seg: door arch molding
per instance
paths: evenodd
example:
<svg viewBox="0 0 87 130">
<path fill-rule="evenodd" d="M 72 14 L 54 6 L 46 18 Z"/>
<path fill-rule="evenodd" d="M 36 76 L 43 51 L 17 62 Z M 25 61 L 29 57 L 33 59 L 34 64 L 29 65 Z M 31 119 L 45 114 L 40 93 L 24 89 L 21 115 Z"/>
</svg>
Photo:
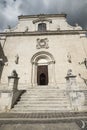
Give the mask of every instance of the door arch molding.
<svg viewBox="0 0 87 130">
<path fill-rule="evenodd" d="M 32 66 L 31 79 L 31 83 L 34 87 L 35 84 L 37 86 L 38 85 L 37 80 L 37 69 L 39 65 L 47 65 L 48 67 L 48 76 L 49 80 L 48 78 L 49 83 L 47 84 L 51 85 L 49 84 L 54 84 L 55 82 L 55 66 L 54 68 L 55 61 L 53 55 L 51 53 L 43 51 L 36 53 L 32 56 L 31 61 Z M 43 62 L 44 60 L 48 61 L 44 63 L 45 62 L 39 63 L 40 59 L 41 61 L 43 58 Z"/>
<path fill-rule="evenodd" d="M 32 63 L 37 63 L 39 59 L 44 58 L 48 60 L 49 61 L 55 62 L 53 55 L 51 53 L 43 51 L 39 52 L 33 55 L 31 59 L 31 63 L 34 64 Z"/>
</svg>

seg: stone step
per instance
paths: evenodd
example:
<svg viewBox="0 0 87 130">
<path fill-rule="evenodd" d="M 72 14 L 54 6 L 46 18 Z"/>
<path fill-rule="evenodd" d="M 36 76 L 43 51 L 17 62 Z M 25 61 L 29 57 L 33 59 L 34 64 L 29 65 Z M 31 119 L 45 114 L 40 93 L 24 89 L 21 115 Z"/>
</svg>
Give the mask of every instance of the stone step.
<svg viewBox="0 0 87 130">
<path fill-rule="evenodd" d="M 24 93 L 24 97 L 26 95 L 36 95 L 34 94 L 39 95 L 49 95 L 47 94 L 52 95 L 58 95 L 61 96 L 59 95 L 66 96 L 66 93 L 60 93 L 60 94 L 56 92 L 55 93 L 53 92 L 48 93 L 50 92 L 45 93 L 47 92 L 33 92 L 31 93 Z"/>
<path fill-rule="evenodd" d="M 60 110 L 31 110 L 33 111 L 29 110 L 24 110 L 26 111 L 22 110 L 13 110 L 10 112 L 15 113 L 20 113 L 18 112 L 23 113 L 50 113 L 48 112 L 52 113 L 56 113 L 67 112 L 71 112 L 73 110 L 69 109 L 65 110 L 67 109 L 62 109 Z M 42 118 L 43 118 L 43 117 L 42 116 Z"/>
<path fill-rule="evenodd" d="M 68 102 L 67 104 L 18 104 L 14 106 L 19 107 L 29 107 L 27 108 L 32 107 L 59 107 L 63 106 L 61 107 L 69 106 Z"/>
<path fill-rule="evenodd" d="M 43 92 L 44 94 L 44 92 L 48 93 L 46 92 L 50 93 L 53 92 L 53 93 L 57 92 L 55 93 L 64 93 L 66 91 L 60 91 L 56 89 L 33 89 L 26 91 L 28 93 L 32 92 L 30 93 L 34 92 L 38 92 L 36 93 Z"/>
<path fill-rule="evenodd" d="M 47 93 L 52 94 L 52 93 L 55 94 L 60 94 L 58 95 L 63 94 L 67 94 L 65 92 L 61 92 L 56 90 L 54 91 L 52 90 L 48 91 L 50 90 L 45 91 L 47 90 L 43 91 L 44 90 L 36 91 L 32 91 L 34 90 L 26 92 L 28 94 L 32 94 L 36 92 L 40 94 L 40 93 L 44 93 L 49 94 Z M 24 94 L 25 94 L 25 93 L 24 92 Z"/>
<path fill-rule="evenodd" d="M 52 103 L 50 102 L 49 104 L 45 103 L 38 103 L 40 102 L 36 103 L 31 102 L 29 103 L 24 103 L 24 104 L 20 102 L 16 105 L 19 106 L 51 106 L 55 105 L 56 106 L 60 106 L 69 105 L 69 103 L 68 102 L 64 103 L 66 102 L 62 103 L 59 103 L 55 102 L 57 103 Z"/>
<path fill-rule="evenodd" d="M 31 99 L 36 98 L 42 98 L 47 99 L 51 98 L 56 99 L 54 98 L 61 99 L 68 99 L 68 98 L 64 96 L 65 97 L 60 96 L 62 97 L 55 96 L 51 96 L 47 95 L 49 96 L 26 96 L 21 98 L 25 99 L 29 99 L 33 98 Z"/>
<path fill-rule="evenodd" d="M 42 86 L 36 86 L 28 88 L 27 91 L 31 90 L 35 90 L 39 89 L 37 90 L 42 89 L 40 90 L 45 89 L 50 89 L 48 90 L 52 89 L 55 90 L 56 89 L 60 91 L 58 86 L 47 86 L 49 85 L 46 86 L 42 85 L 44 86 L 40 85 Z"/>
<path fill-rule="evenodd" d="M 44 88 L 46 89 L 40 88 L 38 89 L 31 89 L 26 91 L 27 93 L 32 92 L 36 92 L 34 91 L 41 92 L 49 92 L 49 93 L 53 91 L 53 92 L 57 92 L 61 93 L 66 92 L 65 90 L 61 90 L 52 88 L 53 89 Z"/>
<path fill-rule="evenodd" d="M 33 112 L 33 111 L 37 112 L 38 110 L 38 112 L 43 111 L 49 111 L 47 112 L 54 111 L 66 111 L 71 110 L 71 108 L 66 106 L 64 107 L 60 108 L 62 107 L 55 107 L 57 108 L 53 107 L 44 107 L 46 108 L 41 107 L 37 107 L 35 108 L 36 107 L 23 108 L 25 107 L 21 108 L 19 107 L 15 109 L 16 108 L 12 109 L 11 113 L 12 111 L 16 111 L 19 112 L 17 111 L 22 112 L 20 111 L 29 112 Z"/>
<path fill-rule="evenodd" d="M 39 98 L 33 97 L 29 98 L 21 98 L 20 101 L 35 101 L 33 100 L 38 101 L 39 100 L 40 101 L 44 101 L 42 100 L 48 101 L 46 100 L 51 101 L 55 101 L 53 100 L 57 101 L 60 100 L 58 101 L 63 101 L 64 100 L 65 101 L 70 99 L 64 98 L 60 98 L 54 97 L 56 98 L 50 97 L 49 98 L 41 97 Z"/>
<path fill-rule="evenodd" d="M 55 94 L 51 94 L 47 93 L 49 94 L 32 94 L 26 95 L 22 95 L 22 97 L 31 97 L 33 96 L 36 97 L 34 96 L 39 97 L 51 97 L 49 96 L 56 97 L 66 97 L 68 95 L 61 95 Z"/>
<path fill-rule="evenodd" d="M 50 94 L 55 95 L 53 94 L 60 95 L 66 95 L 66 93 L 53 92 L 52 91 L 50 92 L 46 91 L 48 92 L 39 91 L 41 92 L 34 91 L 36 92 L 30 92 L 24 93 L 24 95 L 28 94 L 27 95 L 33 94 L 31 95 L 36 94 L 38 95 L 39 93 L 40 95 L 43 94 L 47 94 L 52 95 Z"/>
<path fill-rule="evenodd" d="M 56 95 L 52 94 L 51 95 L 49 94 L 39 94 L 41 95 L 37 94 L 30 94 L 28 95 L 27 93 L 26 95 L 22 95 L 22 97 L 29 97 L 33 96 L 40 97 L 44 96 L 47 97 L 51 96 L 58 97 L 66 97 L 68 95 L 58 95 L 54 94 Z"/>
<path fill-rule="evenodd" d="M 28 111 L 27 112 L 31 111 L 31 112 L 35 111 L 35 113 L 38 109 L 39 113 L 41 111 L 57 111 L 55 110 L 60 111 L 65 111 L 63 110 L 67 111 L 72 109 L 71 108 L 69 104 L 67 105 L 63 106 L 65 105 L 59 106 L 61 105 L 54 106 L 56 105 L 51 106 L 53 105 L 49 106 L 38 106 L 40 105 L 36 106 L 37 105 L 33 106 L 35 105 L 31 106 L 33 105 L 29 106 L 23 106 L 19 105 L 21 106 L 18 105 L 14 107 L 11 111 L 15 111 L 14 110 L 18 112 L 21 112 L 23 109 L 24 112 Z"/>
<path fill-rule="evenodd" d="M 50 101 L 46 100 L 48 101 L 21 101 L 17 103 L 20 104 L 25 104 L 23 103 L 30 104 L 42 104 L 40 103 L 45 104 L 59 104 L 68 103 L 68 101 L 61 101 L 63 102 L 59 101 Z"/>
<path fill-rule="evenodd" d="M 46 88 L 42 87 L 40 88 L 33 88 L 25 92 L 20 98 L 20 99 L 17 104 L 16 104 L 12 110 L 13 111 L 20 111 L 18 112 L 22 111 L 26 112 L 37 111 L 57 111 L 55 110 L 60 111 L 70 110 L 70 103 L 68 95 L 67 96 L 66 92 L 62 91 L 60 91 L 57 89 L 45 87 Z"/>
<path fill-rule="evenodd" d="M 69 99 L 65 98 L 60 98 L 54 97 L 56 98 L 51 97 L 47 98 L 43 97 L 37 98 L 39 97 L 32 97 L 30 98 L 20 98 L 20 101 L 34 101 L 32 100 L 38 101 L 42 100 L 43 102 L 43 100 L 48 101 L 52 101 L 50 100 L 55 101 L 59 101 L 57 100 L 62 101 L 64 100 L 64 101 L 68 100 L 69 102 Z"/>
<path fill-rule="evenodd" d="M 63 109 L 70 108 L 70 106 L 61 106 L 63 107 L 59 106 L 53 106 L 49 107 L 51 106 L 47 107 L 49 106 L 42 107 L 44 106 L 38 106 L 40 107 L 36 106 L 38 107 L 32 106 L 28 106 L 30 107 L 24 106 L 21 107 L 21 106 L 14 108 L 14 110 L 59 110 Z"/>
</svg>

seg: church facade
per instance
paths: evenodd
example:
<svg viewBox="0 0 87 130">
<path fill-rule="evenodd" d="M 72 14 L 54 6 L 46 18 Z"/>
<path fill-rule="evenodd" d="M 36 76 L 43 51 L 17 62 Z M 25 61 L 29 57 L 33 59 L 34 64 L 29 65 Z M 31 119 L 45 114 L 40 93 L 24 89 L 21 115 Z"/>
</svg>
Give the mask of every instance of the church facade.
<svg viewBox="0 0 87 130">
<path fill-rule="evenodd" d="M 66 14 L 42 14 L 40 15 L 22 15 L 18 17 L 19 23 L 15 28 L 11 28 L 7 29 L 3 32 L 0 33 L 0 112 L 7 112 L 9 111 L 14 112 L 38 112 L 38 111 L 42 112 L 55 111 L 59 112 L 64 111 L 77 112 L 83 112 L 87 111 L 87 35 L 87 31 L 82 29 L 78 24 L 72 26 L 67 23 Z"/>
</svg>

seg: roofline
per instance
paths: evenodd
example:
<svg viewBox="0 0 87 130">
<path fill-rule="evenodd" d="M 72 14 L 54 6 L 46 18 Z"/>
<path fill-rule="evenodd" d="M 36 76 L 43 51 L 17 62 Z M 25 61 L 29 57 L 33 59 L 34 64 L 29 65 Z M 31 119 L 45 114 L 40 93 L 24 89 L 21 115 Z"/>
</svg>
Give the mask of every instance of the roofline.
<svg viewBox="0 0 87 130">
<path fill-rule="evenodd" d="M 36 15 L 22 15 L 18 16 L 18 20 L 19 19 L 32 18 L 47 17 L 65 17 L 66 19 L 67 15 L 68 14 L 38 14 Z"/>
</svg>

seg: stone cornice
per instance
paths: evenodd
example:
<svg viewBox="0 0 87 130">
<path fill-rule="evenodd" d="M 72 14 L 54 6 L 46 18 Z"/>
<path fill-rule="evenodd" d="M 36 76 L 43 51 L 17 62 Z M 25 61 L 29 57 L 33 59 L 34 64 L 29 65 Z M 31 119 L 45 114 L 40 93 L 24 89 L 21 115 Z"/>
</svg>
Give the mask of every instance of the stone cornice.
<svg viewBox="0 0 87 130">
<path fill-rule="evenodd" d="M 47 17 L 65 17 L 65 19 L 67 15 L 65 14 L 40 14 L 38 15 L 22 15 L 18 16 L 18 20 L 19 19 L 32 18 Z"/>
<path fill-rule="evenodd" d="M 87 33 L 87 30 L 61 30 L 59 31 L 52 31 L 40 32 L 36 31 L 30 32 L 2 32 L 0 33 L 0 37 L 5 36 L 7 37 L 12 36 L 29 36 L 42 35 L 72 35 L 83 34 Z"/>
</svg>

